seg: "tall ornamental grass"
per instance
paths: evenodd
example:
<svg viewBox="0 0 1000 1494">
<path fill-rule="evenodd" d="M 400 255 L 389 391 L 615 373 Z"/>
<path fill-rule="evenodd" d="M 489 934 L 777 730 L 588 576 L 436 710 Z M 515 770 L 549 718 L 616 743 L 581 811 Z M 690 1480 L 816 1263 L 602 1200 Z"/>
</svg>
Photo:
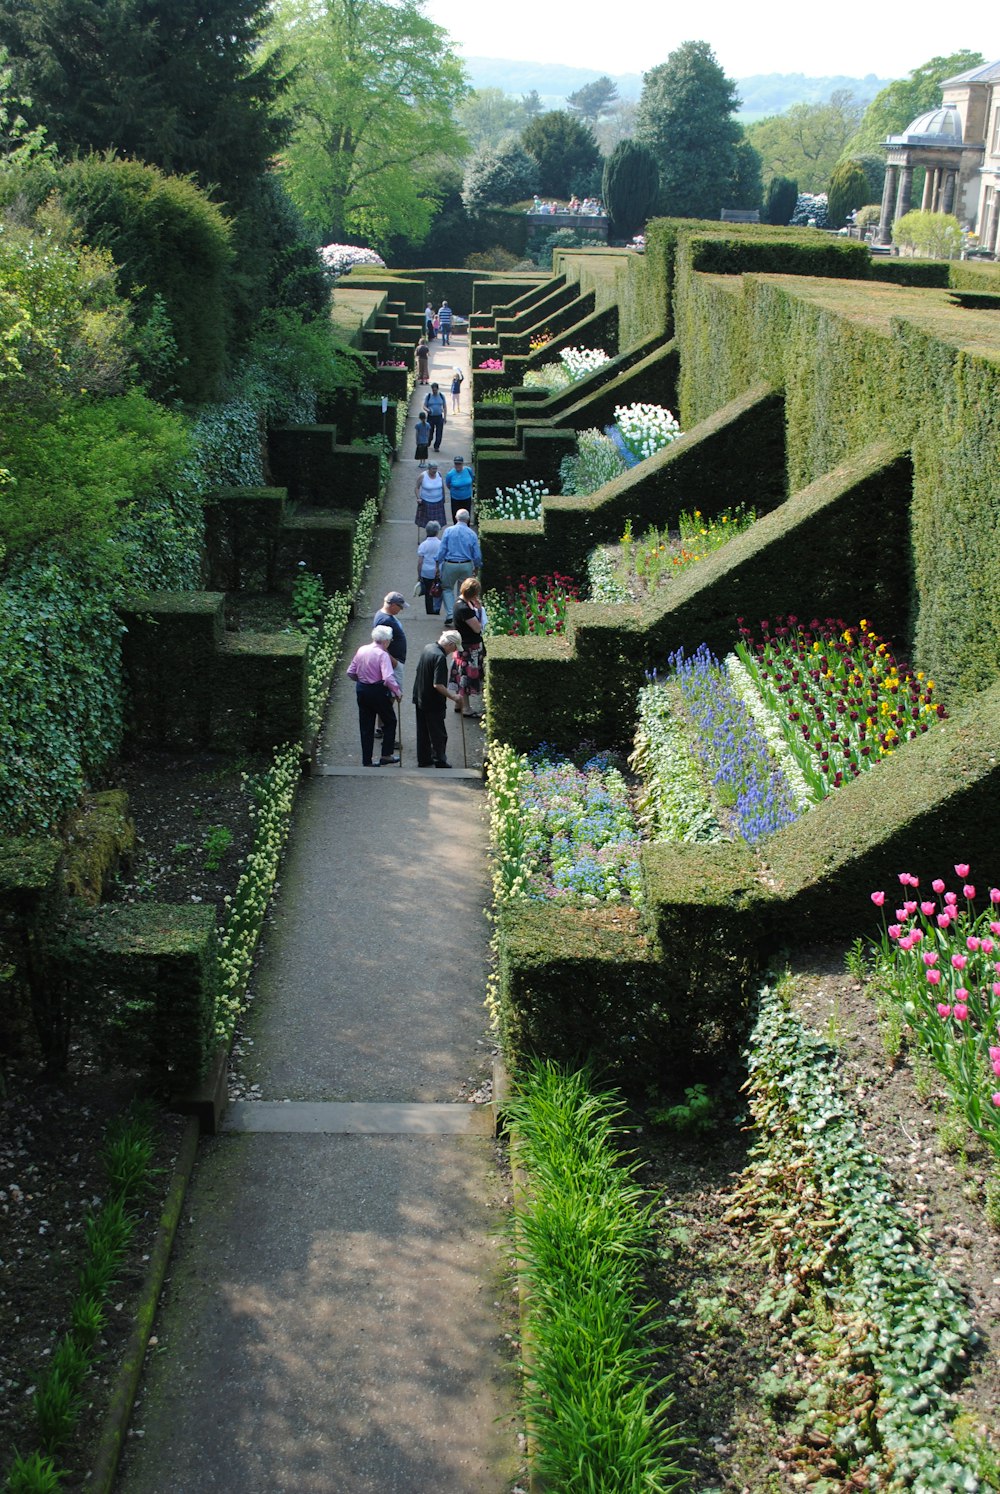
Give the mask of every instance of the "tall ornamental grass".
<svg viewBox="0 0 1000 1494">
<path fill-rule="evenodd" d="M 526 1289 L 525 1411 L 535 1470 L 547 1487 L 568 1494 L 660 1494 L 690 1486 L 688 1477 L 675 1459 L 685 1440 L 668 1420 L 672 1401 L 665 1381 L 654 1376 L 651 1307 L 643 1302 L 643 1269 L 653 1252 L 654 1216 L 635 1178 L 637 1163 L 624 1159 L 617 1144 L 624 1104 L 614 1091 L 594 1091 L 589 1072 L 566 1073 L 550 1063 L 537 1063 L 522 1077 L 507 1110 L 517 1160 L 527 1176 L 527 1193 L 517 1215 L 517 1252 Z"/>
</svg>

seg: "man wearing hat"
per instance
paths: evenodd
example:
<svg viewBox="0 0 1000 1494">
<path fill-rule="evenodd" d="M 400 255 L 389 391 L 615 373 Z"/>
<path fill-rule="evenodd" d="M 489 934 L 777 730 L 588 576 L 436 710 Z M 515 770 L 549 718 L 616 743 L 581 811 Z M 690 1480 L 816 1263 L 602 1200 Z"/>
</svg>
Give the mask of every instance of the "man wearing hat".
<svg viewBox="0 0 1000 1494">
<path fill-rule="evenodd" d="M 373 626 L 386 626 L 390 628 L 393 636 L 388 651 L 393 667 L 393 673 L 401 694 L 403 689 L 403 679 L 407 648 L 406 636 L 402 626 L 398 620 L 398 616 L 409 604 L 400 591 L 390 591 L 385 597 L 382 607 L 374 616 Z"/>
</svg>

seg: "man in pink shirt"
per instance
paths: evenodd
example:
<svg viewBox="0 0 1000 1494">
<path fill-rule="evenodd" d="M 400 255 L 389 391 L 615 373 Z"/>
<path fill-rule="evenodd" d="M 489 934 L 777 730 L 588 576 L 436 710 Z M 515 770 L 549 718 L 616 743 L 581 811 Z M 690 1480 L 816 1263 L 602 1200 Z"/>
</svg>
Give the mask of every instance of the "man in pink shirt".
<svg viewBox="0 0 1000 1494">
<path fill-rule="evenodd" d="M 348 676 L 355 680 L 359 717 L 362 757 L 364 766 L 399 764 L 400 758 L 393 752 L 396 736 L 396 719 L 394 701 L 400 698 L 400 688 L 394 676 L 388 648 L 393 636 L 389 626 L 379 625 L 371 633 L 372 642 L 359 648 L 347 670 Z M 382 756 L 375 765 L 372 757 L 376 719 L 382 723 Z"/>
</svg>

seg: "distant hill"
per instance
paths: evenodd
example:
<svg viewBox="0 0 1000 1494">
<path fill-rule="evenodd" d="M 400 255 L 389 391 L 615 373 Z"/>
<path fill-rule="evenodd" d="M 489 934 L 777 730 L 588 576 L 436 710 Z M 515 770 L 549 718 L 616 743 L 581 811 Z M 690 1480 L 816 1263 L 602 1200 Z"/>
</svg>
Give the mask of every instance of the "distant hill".
<svg viewBox="0 0 1000 1494">
<path fill-rule="evenodd" d="M 841 76 L 809 77 L 802 74 L 753 75 L 736 81 L 742 104 L 739 117 L 750 120 L 782 112 L 796 103 L 816 103 L 825 101 L 836 89 L 848 89 L 865 105 L 892 79 L 880 79 L 871 74 L 862 79 Z M 464 61 L 473 88 L 498 88 L 509 94 L 520 96 L 536 90 L 546 108 L 561 108 L 569 94 L 602 75 L 599 71 L 560 64 L 465 56 Z M 637 100 L 642 90 L 642 74 L 629 73 L 613 76 L 622 100 Z"/>
</svg>

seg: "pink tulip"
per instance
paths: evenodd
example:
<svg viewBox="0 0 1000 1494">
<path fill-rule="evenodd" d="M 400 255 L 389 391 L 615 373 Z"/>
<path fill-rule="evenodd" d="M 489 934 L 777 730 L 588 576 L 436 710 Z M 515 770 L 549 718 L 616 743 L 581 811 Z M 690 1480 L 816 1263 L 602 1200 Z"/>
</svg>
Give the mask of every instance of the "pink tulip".
<svg viewBox="0 0 1000 1494">
<path fill-rule="evenodd" d="M 927 951 L 922 955 L 922 959 L 925 965 L 931 966 L 936 965 L 939 958 L 939 953 L 936 951 Z"/>
<path fill-rule="evenodd" d="M 941 1018 L 946 1019 L 951 1016 L 951 1006 L 943 1003 L 938 1003 L 936 1009 Z"/>
<path fill-rule="evenodd" d="M 960 863 L 955 865 L 954 869 L 956 874 L 960 878 L 964 879 L 968 876 L 970 868 L 968 863 Z"/>
<path fill-rule="evenodd" d="M 968 1006 L 959 1003 L 954 1006 L 953 1015 L 956 1021 L 963 1022 L 968 1019 Z"/>
<path fill-rule="evenodd" d="M 925 901 L 920 903 L 920 910 L 923 915 L 928 917 L 934 914 L 936 905 L 933 901 Z"/>
<path fill-rule="evenodd" d="M 907 916 L 907 911 L 905 906 L 895 909 L 895 917 L 901 922 L 906 920 Z"/>
<path fill-rule="evenodd" d="M 988 1049 L 990 1060 L 993 1062 L 1000 1062 L 1000 1046 L 992 1046 Z"/>
<path fill-rule="evenodd" d="M 898 873 L 898 879 L 901 885 L 906 886 L 910 885 L 910 874 L 907 872 Z"/>
<path fill-rule="evenodd" d="M 994 982 L 992 986 L 992 994 L 1000 999 L 1000 982 Z M 1000 1024 L 998 1024 L 998 1028 L 1000 1028 Z"/>
<path fill-rule="evenodd" d="M 980 941 L 978 937 L 974 936 L 969 936 L 966 941 L 966 947 L 971 952 L 977 951 L 980 947 Z"/>
<path fill-rule="evenodd" d="M 936 920 L 938 927 L 944 930 L 948 928 L 951 921 L 950 917 L 947 913 L 943 913 L 938 915 Z"/>
<path fill-rule="evenodd" d="M 941 980 L 941 972 L 935 968 L 931 968 L 926 971 L 926 979 L 929 984 L 934 985 L 938 985 Z"/>
<path fill-rule="evenodd" d="M 904 908 L 906 916 L 912 916 L 917 910 L 918 905 L 916 901 L 908 901 L 904 904 Z"/>
<path fill-rule="evenodd" d="M 945 903 L 950 906 L 954 907 L 957 903 L 957 895 L 953 892 L 949 892 L 945 894 Z"/>
<path fill-rule="evenodd" d="M 956 988 L 954 994 L 955 1000 L 960 1003 L 966 1004 L 968 1002 L 969 994 L 968 990 L 961 986 Z"/>
<path fill-rule="evenodd" d="M 932 882 L 932 889 L 939 895 L 944 891 L 946 883 L 942 879 L 938 878 Z"/>
<path fill-rule="evenodd" d="M 975 898 L 976 892 L 975 886 L 971 884 L 966 884 L 963 888 L 963 895 L 970 900 Z"/>
<path fill-rule="evenodd" d="M 923 930 L 919 928 L 911 930 L 910 936 L 911 944 L 917 944 L 923 940 L 924 935 Z"/>
<path fill-rule="evenodd" d="M 991 931 L 995 936 L 1000 937 L 1000 921 L 991 921 L 989 926 Z"/>
<path fill-rule="evenodd" d="M 885 895 L 884 891 L 876 891 L 871 893 L 871 899 L 874 904 L 879 907 L 883 906 L 885 899 Z"/>
<path fill-rule="evenodd" d="M 1000 1059 L 994 1060 L 991 1066 L 993 1071 L 996 1076 L 1000 1077 Z"/>
<path fill-rule="evenodd" d="M 968 962 L 967 955 L 955 954 L 951 958 L 951 964 L 953 968 L 960 971 L 964 969 Z"/>
<path fill-rule="evenodd" d="M 1000 1091 L 992 1093 L 991 1100 L 994 1106 L 1000 1108 Z"/>
<path fill-rule="evenodd" d="M 1000 904 L 1000 888 L 995 887 L 990 889 L 989 895 L 991 903 L 995 905 Z"/>
<path fill-rule="evenodd" d="M 986 937 L 980 940 L 980 948 L 987 955 L 993 952 L 995 947 L 994 942 L 991 938 Z"/>
</svg>

